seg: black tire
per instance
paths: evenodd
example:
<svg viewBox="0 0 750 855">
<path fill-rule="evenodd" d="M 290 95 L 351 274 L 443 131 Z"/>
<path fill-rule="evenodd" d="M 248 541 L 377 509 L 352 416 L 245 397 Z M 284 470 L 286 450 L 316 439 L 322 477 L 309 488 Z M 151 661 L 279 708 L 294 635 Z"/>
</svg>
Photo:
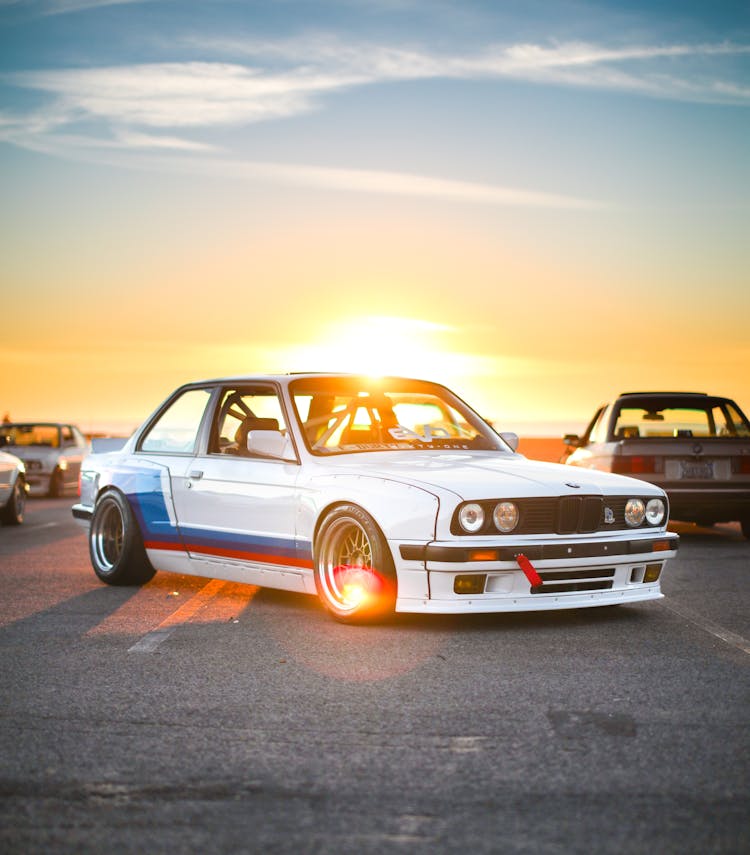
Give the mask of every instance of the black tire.
<svg viewBox="0 0 750 855">
<path fill-rule="evenodd" d="M 55 469 L 50 479 L 48 494 L 50 498 L 58 498 L 62 496 L 64 492 L 64 480 L 62 471 L 59 469 Z"/>
<path fill-rule="evenodd" d="M 26 501 L 26 494 L 25 483 L 21 477 L 17 478 L 12 490 L 11 495 L 0 513 L 3 524 L 14 525 L 19 525 L 24 522 L 24 517 Z"/>
<path fill-rule="evenodd" d="M 327 513 L 319 529 L 315 542 L 314 559 L 316 588 L 322 604 L 333 618 L 343 623 L 362 623 L 380 620 L 393 613 L 397 595 L 397 581 L 391 553 L 377 524 L 366 512 L 357 506 L 348 504 L 336 507 Z"/>
<path fill-rule="evenodd" d="M 128 502 L 123 495 L 114 490 L 106 493 L 97 501 L 91 522 L 89 533 L 89 549 L 92 565 L 97 576 L 104 582 L 111 585 L 140 585 L 150 580 L 155 572 L 147 557 L 138 523 Z"/>
</svg>

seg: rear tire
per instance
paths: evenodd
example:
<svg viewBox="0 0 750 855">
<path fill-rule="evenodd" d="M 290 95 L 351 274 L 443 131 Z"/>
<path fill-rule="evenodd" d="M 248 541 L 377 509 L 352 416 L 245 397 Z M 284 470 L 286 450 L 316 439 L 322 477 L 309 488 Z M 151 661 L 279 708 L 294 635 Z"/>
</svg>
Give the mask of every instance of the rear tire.
<svg viewBox="0 0 750 855">
<path fill-rule="evenodd" d="M 19 476 L 14 485 L 10 497 L 0 513 L 3 523 L 10 525 L 19 525 L 23 523 L 26 503 L 26 495 L 25 482 Z"/>
<path fill-rule="evenodd" d="M 354 505 L 342 505 L 331 510 L 322 521 L 315 544 L 315 579 L 318 595 L 323 605 L 333 618 L 344 623 L 362 623 L 380 620 L 393 613 L 396 601 L 397 583 L 392 557 L 384 537 L 376 523 L 365 511 Z"/>
<path fill-rule="evenodd" d="M 91 522 L 89 534 L 89 548 L 91 560 L 94 570 L 99 579 L 110 585 L 140 585 L 150 580 L 155 572 L 147 557 L 139 527 L 130 505 L 123 495 L 111 490 L 97 501 Z"/>
</svg>

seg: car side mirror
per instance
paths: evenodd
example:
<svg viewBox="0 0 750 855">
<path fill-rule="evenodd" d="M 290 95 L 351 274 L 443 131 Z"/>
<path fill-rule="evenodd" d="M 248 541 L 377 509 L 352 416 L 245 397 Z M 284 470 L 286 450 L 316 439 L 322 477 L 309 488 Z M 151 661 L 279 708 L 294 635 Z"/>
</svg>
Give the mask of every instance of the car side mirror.
<svg viewBox="0 0 750 855">
<path fill-rule="evenodd" d="M 579 435 L 573 434 L 566 434 L 563 438 L 563 442 L 566 446 L 575 447 L 580 447 L 583 443 L 583 442 Z"/>
<path fill-rule="evenodd" d="M 249 452 L 254 455 L 284 460 L 291 462 L 296 462 L 296 457 L 288 437 L 279 431 L 273 430 L 250 430 L 247 437 L 247 447 Z"/>
<path fill-rule="evenodd" d="M 499 435 L 510 448 L 514 452 L 516 452 L 520 442 L 519 438 L 517 434 L 513 432 L 501 432 Z"/>
</svg>

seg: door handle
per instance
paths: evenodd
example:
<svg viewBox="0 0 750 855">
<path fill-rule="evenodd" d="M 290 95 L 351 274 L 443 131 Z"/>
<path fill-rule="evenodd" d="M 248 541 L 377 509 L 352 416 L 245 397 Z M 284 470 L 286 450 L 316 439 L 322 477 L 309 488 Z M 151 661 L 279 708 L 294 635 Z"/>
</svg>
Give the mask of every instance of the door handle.
<svg viewBox="0 0 750 855">
<path fill-rule="evenodd" d="M 202 478 L 204 473 L 200 470 L 192 470 L 189 474 L 189 478 L 194 480 L 198 480 Z"/>
</svg>

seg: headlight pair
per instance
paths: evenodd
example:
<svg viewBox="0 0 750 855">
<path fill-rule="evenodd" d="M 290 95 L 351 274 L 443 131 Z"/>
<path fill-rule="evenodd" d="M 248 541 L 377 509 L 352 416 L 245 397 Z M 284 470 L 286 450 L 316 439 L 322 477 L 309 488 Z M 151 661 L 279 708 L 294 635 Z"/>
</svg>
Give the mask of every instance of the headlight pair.
<svg viewBox="0 0 750 855">
<path fill-rule="evenodd" d="M 495 526 L 500 532 L 507 533 L 513 531 L 518 524 L 520 515 L 518 507 L 515 503 L 508 501 L 503 501 L 496 504 L 492 513 L 492 519 Z M 485 524 L 485 509 L 478 503 L 471 502 L 462 506 L 458 514 L 458 520 L 462 529 L 469 534 L 473 534 L 482 530 Z"/>
<path fill-rule="evenodd" d="M 655 498 L 651 499 L 646 502 L 639 498 L 629 499 L 625 507 L 625 520 L 628 525 L 632 527 L 637 527 L 641 525 L 645 519 L 649 525 L 655 526 L 660 524 L 664 520 L 666 512 L 666 508 L 663 500 Z"/>
</svg>

